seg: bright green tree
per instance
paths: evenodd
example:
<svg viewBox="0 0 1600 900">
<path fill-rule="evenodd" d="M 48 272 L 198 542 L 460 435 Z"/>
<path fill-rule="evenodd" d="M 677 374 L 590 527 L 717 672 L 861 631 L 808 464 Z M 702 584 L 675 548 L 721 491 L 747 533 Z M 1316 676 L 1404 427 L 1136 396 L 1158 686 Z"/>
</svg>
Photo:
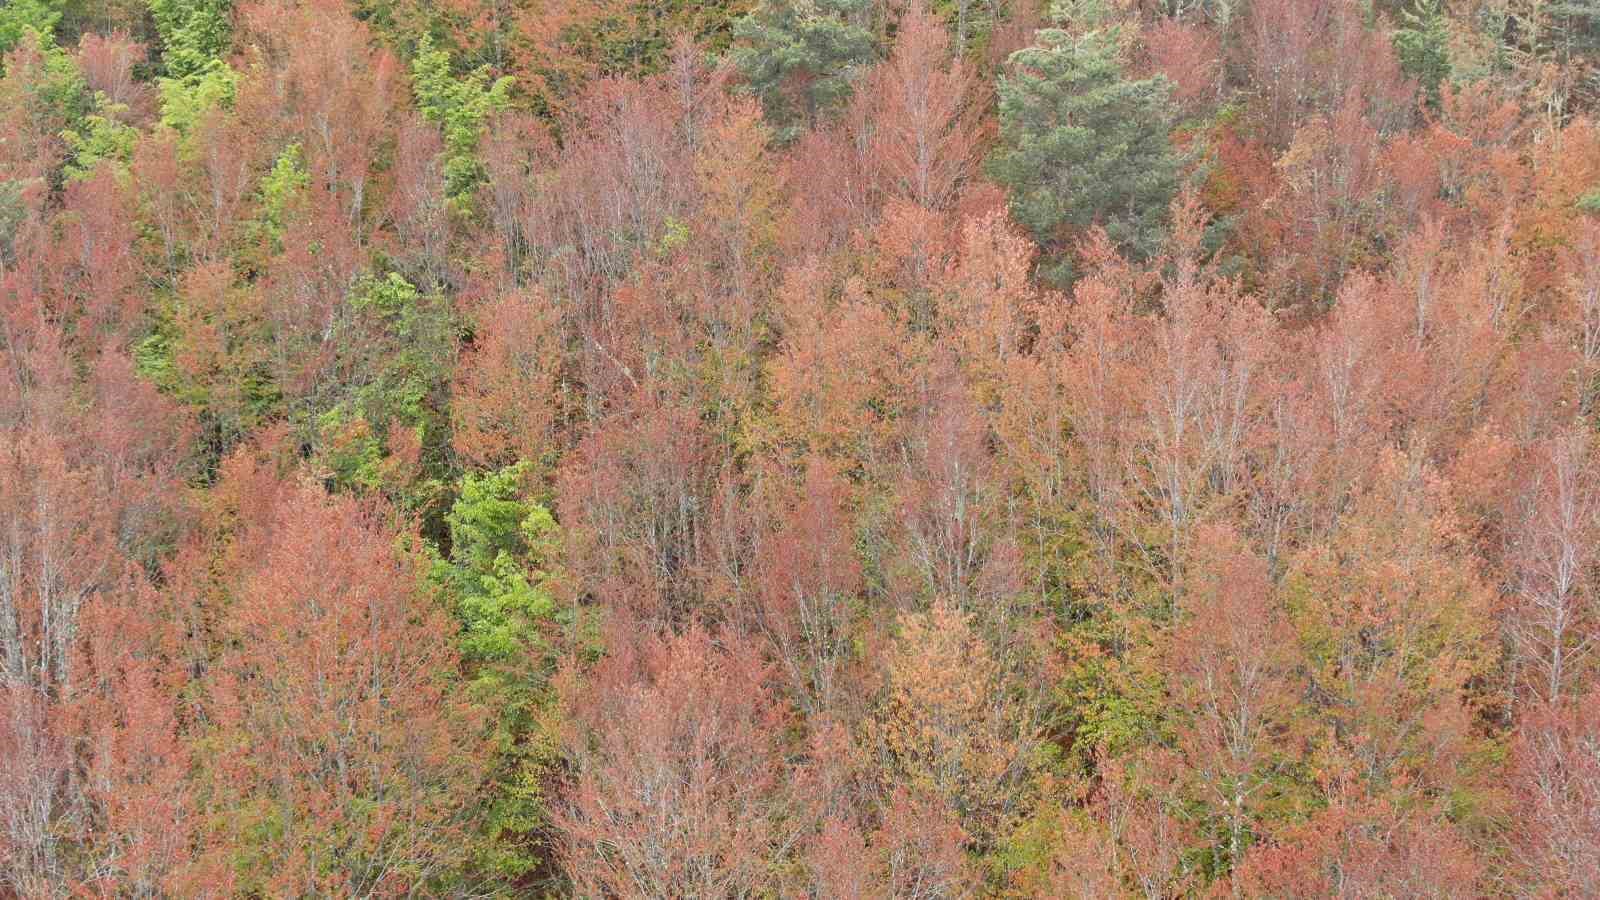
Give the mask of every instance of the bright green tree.
<svg viewBox="0 0 1600 900">
<path fill-rule="evenodd" d="M 231 42 L 231 0 L 147 0 L 162 41 L 162 59 L 167 75 L 158 81 L 162 102 L 162 121 L 168 126 L 186 134 L 210 108 L 231 104 L 239 77 L 224 60 Z"/>
<path fill-rule="evenodd" d="M 231 41 L 231 0 L 149 0 L 149 8 L 163 42 L 162 58 L 169 77 L 183 79 L 201 75 L 215 66 L 226 53 Z"/>
<path fill-rule="evenodd" d="M 62 16 L 63 0 L 7 0 L 0 8 L 0 53 L 8 52 L 20 42 L 25 31 L 30 30 L 38 33 L 46 42 L 53 39 L 56 27 Z"/>
<path fill-rule="evenodd" d="M 1114 32 L 1094 31 L 1077 36 L 1056 28 L 1039 31 L 1036 45 L 1014 53 L 998 86 L 1001 144 L 988 163 L 992 176 L 1009 191 L 1012 214 L 1047 248 L 1061 250 L 1075 232 L 1099 223 L 1120 248 L 1141 259 L 1155 252 L 1162 242 L 1167 208 L 1179 185 L 1180 161 L 1169 142 L 1173 113 L 1169 101 L 1170 85 L 1163 76 L 1132 80 L 1123 74 Z"/>
<path fill-rule="evenodd" d="M 474 699 L 497 711 L 491 740 L 496 750 L 492 789 L 487 794 L 486 843 L 480 848 L 482 864 L 495 876 L 517 878 L 539 864 L 538 848 L 530 840 L 546 823 L 544 777 L 554 761 L 555 743 L 545 723 L 552 714 L 547 681 L 556 661 L 548 630 L 562 615 L 550 590 L 561 534 L 548 508 L 526 497 L 526 462 L 496 471 L 462 476 L 459 495 L 445 519 L 450 539 L 449 558 L 436 560 L 432 577 L 445 590 L 460 626 L 459 646 Z"/>
<path fill-rule="evenodd" d="M 310 176 L 304 165 L 302 146 L 294 142 L 284 149 L 275 161 L 273 167 L 263 179 L 261 189 L 260 228 L 275 252 L 280 251 L 285 231 L 288 208 L 303 194 L 310 182 Z"/>
<path fill-rule="evenodd" d="M 456 346 L 456 324 L 445 298 L 423 293 L 397 272 L 382 277 L 362 276 L 353 287 L 348 298 L 349 307 L 338 334 L 338 370 L 346 374 L 332 395 L 338 398 L 316 417 L 317 443 L 337 486 L 360 490 L 399 489 L 395 502 L 406 510 L 422 510 L 443 494 L 441 453 L 448 440 L 445 392 Z M 410 474 L 416 479 L 400 485 L 386 478 L 384 447 L 393 448 L 400 439 L 417 442 L 421 470 Z M 292 194 L 298 174 L 293 167 L 276 167 L 263 186 L 264 205 L 269 213 L 274 191 L 283 187 L 273 176 L 282 176 Z"/>
<path fill-rule="evenodd" d="M 412 64 L 412 82 L 418 108 L 427 120 L 441 127 L 445 145 L 445 178 L 449 197 L 458 208 L 467 206 L 484 173 L 476 153 L 488 119 L 495 113 L 508 109 L 515 78 L 506 76 L 491 80 L 490 68 L 482 66 L 462 77 L 454 76 L 449 51 L 433 47 L 432 39 L 424 35 Z"/>
<path fill-rule="evenodd" d="M 84 179 L 92 175 L 103 161 L 123 166 L 131 159 L 139 134 L 138 130 L 117 118 L 118 114 L 125 110 L 125 106 L 106 103 L 104 94 L 97 92 L 96 106 L 99 111 L 85 116 L 78 127 L 64 130 L 61 136 L 72 150 L 72 156 L 63 169 L 68 180 Z"/>
</svg>

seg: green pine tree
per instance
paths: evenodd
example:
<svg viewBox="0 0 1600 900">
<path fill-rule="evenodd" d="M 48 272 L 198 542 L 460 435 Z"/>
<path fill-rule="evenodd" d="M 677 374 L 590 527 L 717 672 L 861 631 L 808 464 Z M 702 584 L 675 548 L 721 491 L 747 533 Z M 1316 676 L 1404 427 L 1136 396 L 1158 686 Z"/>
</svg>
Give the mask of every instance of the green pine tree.
<svg viewBox="0 0 1600 900">
<path fill-rule="evenodd" d="M 991 175 L 1009 191 L 1012 213 L 1048 249 L 1061 250 L 1074 232 L 1098 223 L 1123 251 L 1141 258 L 1152 255 L 1162 244 L 1167 208 L 1179 185 L 1180 160 L 1171 147 L 1170 84 L 1161 76 L 1136 81 L 1123 76 L 1113 32 L 1090 32 L 1077 37 L 1057 28 L 1039 31 L 1037 45 L 1013 53 L 998 89 L 1002 144 L 988 161 Z"/>
<path fill-rule="evenodd" d="M 163 61 L 169 77 L 185 79 L 201 75 L 213 68 L 226 53 L 231 41 L 231 0 L 149 0 L 149 7 L 163 42 Z"/>
<path fill-rule="evenodd" d="M 492 780 L 485 793 L 485 841 L 476 847 L 480 862 L 493 877 L 516 879 L 540 865 L 535 834 L 548 822 L 543 782 L 555 759 L 554 740 L 542 723 L 551 712 L 548 680 L 556 659 L 542 631 L 563 615 L 546 584 L 559 553 L 560 529 L 546 507 L 525 497 L 526 463 L 520 463 L 494 472 L 463 475 L 459 496 L 446 517 L 450 539 L 449 559 L 436 559 L 432 576 L 450 598 L 461 629 L 459 644 L 474 698 L 495 712 L 490 736 L 496 751 Z"/>
<path fill-rule="evenodd" d="M 864 25 L 870 14 L 868 0 L 767 0 L 737 23 L 733 32 L 738 45 L 732 55 L 750 90 L 762 102 L 765 113 L 780 140 L 790 140 L 822 114 L 841 105 L 851 95 L 851 77 L 858 68 L 872 61 L 875 50 L 872 32 Z"/>
<path fill-rule="evenodd" d="M 1451 63 L 1448 50 L 1449 36 L 1448 25 L 1440 0 L 1416 0 L 1414 9 L 1401 11 L 1405 24 L 1393 32 L 1392 39 L 1402 71 L 1416 79 L 1431 104 L 1437 106 L 1440 96 L 1440 85 L 1451 74 Z"/>
</svg>

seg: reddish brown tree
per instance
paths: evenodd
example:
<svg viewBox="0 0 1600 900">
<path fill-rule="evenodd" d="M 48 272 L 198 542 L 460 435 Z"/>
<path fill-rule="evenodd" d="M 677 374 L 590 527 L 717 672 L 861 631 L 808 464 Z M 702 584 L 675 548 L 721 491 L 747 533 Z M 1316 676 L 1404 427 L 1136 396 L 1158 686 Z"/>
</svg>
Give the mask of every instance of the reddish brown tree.
<svg viewBox="0 0 1600 900">
<path fill-rule="evenodd" d="M 950 209 L 963 182 L 973 173 L 982 133 L 982 123 L 976 114 L 977 89 L 972 76 L 963 60 L 951 58 L 949 33 L 920 0 L 914 0 L 898 20 L 894 48 L 889 60 L 873 71 L 858 101 L 870 110 L 866 117 L 872 127 L 870 144 L 876 178 L 885 194 L 930 210 Z"/>
<path fill-rule="evenodd" d="M 19 895 L 56 896 L 75 891 L 157 892 L 174 889 L 189 847 L 187 758 L 178 740 L 176 704 L 185 676 L 169 666 L 174 623 L 167 606 L 146 580 L 174 519 L 178 464 L 187 437 L 182 418 L 117 354 L 81 357 L 35 305 L 23 303 L 4 311 L 7 339 L 0 353 L 0 559 L 0 753 L 0 801 L 9 812 L 0 831 L 0 886 Z M 70 296 L 59 303 L 72 316 Z"/>
<path fill-rule="evenodd" d="M 899 553 L 916 579 L 901 588 L 908 597 L 941 598 L 964 610 L 982 613 L 986 625 L 1006 631 L 1011 601 L 1019 586 L 1016 546 L 1002 508 L 992 460 L 986 448 L 988 433 L 981 413 L 953 365 L 944 360 L 925 376 L 902 451 L 907 459 L 897 488 L 903 532 Z"/>
<path fill-rule="evenodd" d="M 1270 762 L 1287 730 L 1295 695 L 1293 633 L 1270 584 L 1266 563 L 1249 552 L 1237 537 L 1217 527 L 1200 533 L 1185 587 L 1187 619 L 1171 641 L 1166 668 L 1170 675 L 1169 690 L 1190 718 L 1180 732 L 1179 741 L 1202 793 L 1220 812 L 1228 858 L 1235 862 L 1243 858 L 1259 807 L 1259 794 L 1272 777 Z"/>
<path fill-rule="evenodd" d="M 351 16 L 343 3 L 320 0 L 297 4 L 261 3 L 247 5 L 238 16 L 242 39 L 259 55 L 262 68 L 247 82 L 239 107 L 265 116 L 252 124 L 261 129 L 272 121 L 281 136 L 298 142 L 304 151 L 306 167 L 320 193 L 333 195 L 329 202 L 359 243 L 366 233 L 367 194 L 379 148 L 392 136 L 402 89 L 402 73 L 398 61 L 386 50 L 376 49 L 366 26 Z M 307 33 L 319 36 L 314 42 L 301 39 Z"/>
<path fill-rule="evenodd" d="M 1520 723 L 1512 758 L 1512 778 L 1519 814 L 1512 830 L 1515 850 L 1514 863 L 1517 876 L 1527 887 L 1556 896 L 1580 896 L 1600 889 L 1600 812 L 1600 709 L 1592 692 L 1564 704 L 1533 707 Z"/>
<path fill-rule="evenodd" d="M 1373 486 L 1356 499 L 1333 539 L 1307 548 L 1291 566 L 1285 587 L 1296 598 L 1293 621 L 1302 641 L 1312 691 L 1325 699 L 1304 710 L 1324 733 L 1314 752 L 1330 771 L 1345 771 L 1351 793 L 1409 811 L 1441 789 L 1471 789 L 1483 771 L 1463 764 L 1477 745 L 1472 723 L 1484 699 L 1478 692 L 1494 668 L 1490 593 L 1463 555 L 1467 545 L 1447 507 L 1440 478 L 1425 466 L 1390 451 L 1379 455 Z"/>
<path fill-rule="evenodd" d="M 478 736 L 482 721 L 451 679 L 458 667 L 450 623 L 421 588 L 420 560 L 407 550 L 417 535 L 392 527 L 392 512 L 351 498 L 331 498 L 308 484 L 249 476 L 250 463 L 238 462 L 232 474 L 269 489 L 237 526 L 235 570 L 220 573 L 232 602 L 219 626 L 223 649 L 207 679 L 204 704 L 208 724 L 199 780 L 209 868 L 234 872 L 239 889 L 277 893 L 412 894 L 462 860 L 486 753 Z"/>
<path fill-rule="evenodd" d="M 1359 101 L 1373 126 L 1385 131 L 1403 126 L 1412 113 L 1415 88 L 1402 74 L 1385 30 L 1369 26 L 1359 10 L 1337 0 L 1264 0 L 1251 6 L 1241 29 L 1240 53 L 1257 91 L 1254 105 L 1265 138 L 1274 146 L 1285 147 L 1294 131 L 1315 115 L 1329 113 L 1349 97 Z"/>
<path fill-rule="evenodd" d="M 136 77 L 135 68 L 147 59 L 147 49 L 123 31 L 105 35 L 86 31 L 80 39 L 76 59 L 90 89 L 103 94 L 112 107 L 125 107 L 118 117 L 131 123 L 144 123 L 155 110 L 155 92 Z"/>
<path fill-rule="evenodd" d="M 888 661 L 888 687 L 884 705 L 867 727 L 870 744 L 876 751 L 888 796 L 901 787 L 913 793 L 890 804 L 891 808 L 913 798 L 925 798 L 945 807 L 970 843 L 984 849 L 1011 828 L 1030 788 L 1029 777 L 1041 735 L 1031 699 L 1016 695 L 1002 660 L 991 651 L 969 617 L 951 603 L 940 601 L 927 612 L 902 617 L 902 629 Z"/>
<path fill-rule="evenodd" d="M 1485 889 L 1484 871 L 1469 845 L 1445 823 L 1407 816 L 1382 803 L 1351 804 L 1339 803 L 1322 812 L 1294 834 L 1290 843 L 1262 848 L 1250 854 L 1234 881 L 1246 896 L 1267 895 L 1291 898 L 1409 896 L 1423 898 L 1443 898 L 1478 894 Z"/>
<path fill-rule="evenodd" d="M 646 388 L 582 440 L 565 461 L 558 477 L 558 509 L 570 531 L 569 564 L 585 588 L 607 603 L 653 625 L 683 623 L 697 604 L 711 486 L 707 441 L 692 411 Z M 623 417 L 630 423 L 625 427 L 616 427 Z"/>
<path fill-rule="evenodd" d="M 1589 659 L 1600 625 L 1593 583 L 1595 531 L 1600 527 L 1600 490 L 1587 437 L 1571 432 L 1549 439 L 1518 465 L 1527 477 L 1511 512 L 1507 556 L 1514 595 L 1508 623 L 1518 662 L 1526 668 L 1522 681 L 1532 701 L 1556 707 L 1586 690 Z"/>
<path fill-rule="evenodd" d="M 848 485 L 833 465 L 818 456 L 807 460 L 803 484 L 795 494 L 793 506 L 779 510 L 770 535 L 764 535 L 755 567 L 760 581 L 749 627 L 765 637 L 801 708 L 810 716 L 839 710 L 851 685 L 845 676 L 854 655 L 852 632 L 863 581 L 862 569 L 852 547 L 852 525 L 847 511 Z"/>
<path fill-rule="evenodd" d="M 564 358 L 558 308 L 540 291 L 526 291 L 493 298 L 479 306 L 476 327 L 470 348 L 456 368 L 452 394 L 453 439 L 457 451 L 469 462 L 480 465 L 508 464 L 521 459 L 540 463 L 557 449 L 554 442 L 559 408 L 558 380 Z"/>
<path fill-rule="evenodd" d="M 1166 76 L 1173 85 L 1172 100 L 1188 111 L 1199 112 L 1206 109 L 1220 97 L 1224 83 L 1222 78 L 1223 52 L 1217 31 L 1199 24 L 1190 24 L 1174 18 L 1164 18 L 1142 30 L 1141 38 L 1148 63 L 1155 71 Z"/>
<path fill-rule="evenodd" d="M 559 851 L 565 871 L 580 891 L 597 895 L 748 896 L 772 887 L 775 863 L 795 840 L 794 823 L 785 821 L 781 749 L 776 742 L 785 724 L 782 708 L 769 693 L 770 670 L 752 644 L 732 634 L 714 635 L 695 625 L 680 636 L 648 637 L 629 632 L 638 626 L 621 623 L 610 631 L 607 655 L 580 685 L 569 672 L 565 698 L 573 712 L 572 732 L 566 744 L 576 772 L 553 815 L 561 833 Z"/>
</svg>

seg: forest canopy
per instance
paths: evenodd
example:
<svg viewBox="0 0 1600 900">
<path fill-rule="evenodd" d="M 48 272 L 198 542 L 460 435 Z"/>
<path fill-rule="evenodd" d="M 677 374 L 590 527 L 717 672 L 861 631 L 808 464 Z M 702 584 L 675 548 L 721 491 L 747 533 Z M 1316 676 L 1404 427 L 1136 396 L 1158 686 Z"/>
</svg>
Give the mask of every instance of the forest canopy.
<svg viewBox="0 0 1600 900">
<path fill-rule="evenodd" d="M 1600 9 L 1590 0 L 713 0 L 11 0 L 0 6 L 0 897 L 1595 897 L 1600 889 Z"/>
</svg>

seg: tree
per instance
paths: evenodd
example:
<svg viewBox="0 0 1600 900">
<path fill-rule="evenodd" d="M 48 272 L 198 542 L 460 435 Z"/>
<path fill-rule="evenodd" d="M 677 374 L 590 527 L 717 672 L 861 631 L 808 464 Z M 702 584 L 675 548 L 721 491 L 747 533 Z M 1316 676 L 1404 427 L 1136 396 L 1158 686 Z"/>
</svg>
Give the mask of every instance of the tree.
<svg viewBox="0 0 1600 900">
<path fill-rule="evenodd" d="M 1452 73 L 1449 52 L 1449 24 L 1439 0 L 1416 0 L 1413 9 L 1401 10 L 1404 24 L 1393 32 L 1392 39 L 1401 70 L 1417 81 L 1430 103 L 1437 106 L 1440 101 L 1440 84 Z"/>
<path fill-rule="evenodd" d="M 703 326 L 710 334 L 713 347 L 730 355 L 751 353 L 760 299 L 769 292 L 776 270 L 774 259 L 783 211 L 770 159 L 764 151 L 770 137 L 754 103 L 730 104 L 724 115 L 708 123 L 696 140 L 700 148 L 694 164 L 703 202 L 695 223 L 696 255 L 708 268 L 707 285 L 715 285 L 701 301 Z"/>
<path fill-rule="evenodd" d="M 1269 896 L 1308 900 L 1330 896 L 1351 897 L 1409 896 L 1433 900 L 1485 893 L 1485 872 L 1467 841 L 1447 823 L 1409 815 L 1384 803 L 1353 803 L 1340 799 L 1293 833 L 1282 845 L 1262 847 L 1249 855 L 1232 883 L 1246 896 Z"/>
<path fill-rule="evenodd" d="M 1179 181 L 1179 159 L 1170 146 L 1170 86 L 1163 76 L 1137 80 L 1124 77 L 1115 32 L 1094 31 L 1076 36 L 1058 28 L 1039 31 L 1035 45 L 1013 54 L 999 83 L 1000 145 L 988 161 L 991 175 L 1009 191 L 1012 214 L 1047 248 L 1058 253 L 1070 247 L 1073 236 L 1098 223 L 1119 247 L 1139 259 L 1155 254 L 1162 240 L 1164 218 Z"/>
<path fill-rule="evenodd" d="M 232 0 L 148 0 L 150 10 L 162 38 L 163 48 L 162 58 L 168 77 L 181 81 L 201 77 L 218 65 L 230 46 Z"/>
<path fill-rule="evenodd" d="M 436 124 L 443 134 L 446 153 L 444 171 L 448 195 L 457 206 L 467 206 L 484 175 L 477 151 L 487 120 L 492 114 L 506 109 L 515 79 L 507 75 L 492 79 L 488 66 L 479 67 L 463 78 L 452 75 L 449 51 L 433 46 L 432 39 L 424 35 L 412 63 L 412 83 L 418 109 L 427 120 Z"/>
<path fill-rule="evenodd" d="M 171 663 L 176 627 L 171 607 L 150 583 L 178 520 L 177 486 L 190 432 L 175 405 L 137 377 L 116 341 L 97 334 L 93 297 L 61 292 L 47 282 L 31 286 L 14 270 L 0 277 L 8 296 L 0 311 L 0 472 L 0 768 L 0 891 L 44 897 L 96 892 L 181 892 L 178 877 L 190 845 L 190 797 L 182 775 L 189 761 L 178 735 L 178 699 L 188 675 Z M 115 223 L 91 216 L 79 224 L 116 235 Z M 76 336 L 62 326 L 82 323 Z"/>
<path fill-rule="evenodd" d="M 26 32 L 31 32 L 43 39 L 53 39 L 56 26 L 62 17 L 62 0 L 15 0 L 0 9 L 0 54 L 7 53 L 21 42 Z"/>
<path fill-rule="evenodd" d="M 0 149 L 0 171 L 16 190 L 35 184 L 48 185 L 65 154 L 66 147 L 61 132 L 76 125 L 88 108 L 89 98 L 82 76 L 68 54 L 34 31 L 25 32 L 20 42 L 4 56 L 3 75 L 0 79 L 0 122 L 10 137 Z"/>
<path fill-rule="evenodd" d="M 559 409 L 558 379 L 563 361 L 558 308 L 540 290 L 500 295 L 481 306 L 472 341 L 455 370 L 450 409 L 453 421 L 453 440 L 456 450 L 471 464 L 510 464 L 520 461 L 539 467 L 554 453 Z"/>
<path fill-rule="evenodd" d="M 936 900 L 971 895 L 979 885 L 979 873 L 963 851 L 968 836 L 959 823 L 959 812 L 940 802 L 940 798 L 914 794 L 898 788 L 882 809 L 881 823 L 872 836 L 867 862 L 881 896 L 922 900 Z"/>
<path fill-rule="evenodd" d="M 659 397 L 648 386 L 614 415 L 631 422 L 622 428 L 615 418 L 597 425 L 564 460 L 557 487 L 558 510 L 571 533 L 568 558 L 583 587 L 610 605 L 658 626 L 685 623 L 697 605 L 710 492 L 708 441 L 693 411 L 670 398 Z"/>
<path fill-rule="evenodd" d="M 1191 24 L 1175 18 L 1164 18 L 1141 31 L 1141 42 L 1150 67 L 1165 76 L 1172 84 L 1172 101 L 1190 117 L 1212 108 L 1221 97 L 1223 89 L 1223 51 L 1218 30 L 1197 23 Z"/>
<path fill-rule="evenodd" d="M 911 414 L 902 448 L 905 459 L 896 493 L 900 508 L 900 551 L 914 577 L 903 590 L 903 597 L 939 598 L 966 612 L 981 613 L 985 627 L 1007 632 L 1017 585 L 1015 545 L 1001 509 L 992 462 L 985 448 L 986 428 L 972 396 L 945 362 L 925 380 L 932 383 Z"/>
<path fill-rule="evenodd" d="M 267 491 L 234 534 L 237 569 L 220 573 L 232 602 L 220 622 L 221 652 L 208 676 L 203 702 L 208 726 L 200 741 L 202 808 L 209 867 L 236 876 L 238 890 L 278 893 L 406 893 L 444 884 L 465 856 L 470 825 L 480 813 L 471 803 L 485 771 L 480 714 L 453 683 L 459 664 L 448 620 L 423 589 L 416 534 L 392 529 L 391 512 L 372 502 L 328 496 L 311 484 L 252 475 L 247 457 L 232 460 L 227 478 L 252 480 Z M 304 552 L 311 540 L 321 552 Z"/>
<path fill-rule="evenodd" d="M 147 60 L 147 48 L 124 33 L 118 33 L 107 36 L 86 32 L 80 40 L 76 58 L 89 89 L 104 97 L 104 105 L 113 109 L 122 108 L 130 121 L 142 121 L 153 112 L 153 90 L 136 77 L 136 67 Z"/>
<path fill-rule="evenodd" d="M 810 3 L 791 0 L 767 0 L 735 24 L 733 57 L 750 91 L 760 99 L 779 140 L 790 141 L 849 96 L 854 70 L 871 60 L 875 48 L 869 26 L 870 7 L 866 0 L 819 0 Z"/>
<path fill-rule="evenodd" d="M 252 78 L 237 101 L 243 108 L 260 109 L 263 118 L 278 122 L 282 140 L 293 140 L 302 153 L 307 187 L 333 195 L 329 205 L 342 211 L 358 243 L 366 239 L 368 195 L 378 180 L 376 161 L 382 145 L 393 136 L 403 95 L 400 63 L 386 50 L 372 48 L 372 34 L 363 24 L 350 18 L 339 5 L 308 4 L 301 6 L 265 5 L 248 7 L 240 16 L 239 29 L 272 77 Z M 319 34 L 319 40 L 309 44 L 295 39 L 306 33 Z M 272 97 L 258 97 L 262 90 L 272 91 Z"/>
<path fill-rule="evenodd" d="M 0 830 L 0 885 L 21 895 L 63 895 L 85 877 L 81 856 L 96 842 L 114 851 L 119 837 L 137 842 L 141 828 L 161 826 L 128 807 L 106 809 L 102 800 L 139 804 L 146 798 L 134 789 L 120 798 L 95 788 L 122 777 L 137 778 L 140 772 L 105 754 L 139 752 L 121 741 L 116 717 L 97 721 L 88 711 L 109 712 L 119 700 L 140 704 L 126 711 L 130 717 L 151 716 L 152 733 L 132 736 L 166 743 L 150 761 L 179 763 L 171 721 L 158 720 L 171 697 L 150 683 L 150 646 L 140 646 L 139 632 L 154 630 L 161 619 L 155 603 L 130 623 L 124 610 L 150 598 L 136 568 L 118 548 L 117 531 L 123 502 L 105 489 L 116 481 L 84 454 L 79 440 L 35 428 L 9 428 L 0 439 L 0 467 L 6 487 L 0 493 L 1 556 L 7 561 L 0 582 L 0 759 L 0 800 L 10 812 Z M 94 818 L 109 813 L 120 831 L 96 832 Z M 123 691 L 128 673 L 149 693 L 139 698 Z M 101 766 L 99 783 L 87 777 L 91 765 Z M 118 623 L 135 625 L 138 630 L 118 636 Z M 176 791 L 169 799 L 181 805 L 183 797 Z"/>
<path fill-rule="evenodd" d="M 1275 149 L 1285 147 L 1296 129 L 1317 115 L 1327 115 L 1346 102 L 1356 104 L 1371 127 L 1384 134 L 1404 127 L 1414 112 L 1417 86 L 1401 72 L 1394 46 L 1383 31 L 1374 27 L 1362 11 L 1337 0 L 1261 0 L 1250 5 L 1246 21 L 1240 26 L 1243 60 L 1257 88 L 1251 106 L 1265 141 Z"/>
<path fill-rule="evenodd" d="M 1179 740 L 1201 788 L 1218 807 L 1223 826 L 1222 869 L 1239 865 L 1252 841 L 1263 790 L 1269 783 L 1277 736 L 1286 730 L 1296 686 L 1290 673 L 1296 661 L 1292 652 L 1293 632 L 1273 593 L 1265 562 L 1250 553 L 1236 536 L 1214 528 L 1197 537 L 1196 557 L 1185 586 L 1188 621 L 1181 623 L 1168 651 L 1169 690 L 1190 720 L 1181 728 Z"/>
<path fill-rule="evenodd" d="M 1440 478 L 1424 466 L 1389 449 L 1379 454 L 1374 482 L 1355 498 L 1332 539 L 1304 548 L 1283 582 L 1311 688 L 1321 700 L 1303 710 L 1324 734 L 1313 752 L 1330 784 L 1321 791 L 1349 797 L 1352 804 L 1379 803 L 1409 813 L 1449 790 L 1464 807 L 1480 800 L 1482 770 L 1471 764 L 1476 744 L 1471 721 L 1485 700 L 1477 694 L 1493 670 L 1492 596 L 1473 569 L 1460 559 L 1464 549 L 1458 522 L 1445 505 Z"/>
<path fill-rule="evenodd" d="M 1600 491 L 1587 441 L 1582 434 L 1571 433 L 1554 436 L 1522 463 L 1531 475 L 1513 505 L 1508 553 L 1514 598 L 1508 624 L 1519 663 L 1527 667 L 1526 686 L 1532 700 L 1557 708 L 1583 689 L 1590 655 L 1600 631 L 1592 578 L 1594 535 L 1600 524 Z"/>
<path fill-rule="evenodd" d="M 802 710 L 814 717 L 837 709 L 849 684 L 844 676 L 854 654 L 851 639 L 856 597 L 862 586 L 862 570 L 850 543 L 850 521 L 845 507 L 847 486 L 835 467 L 819 456 L 807 459 L 803 483 L 791 507 L 779 510 L 770 535 L 763 538 L 756 566 L 760 579 L 748 627 L 766 639 Z"/>
<path fill-rule="evenodd" d="M 1600 847 L 1600 719 L 1594 693 L 1564 703 L 1534 707 L 1522 720 L 1512 752 L 1511 780 L 1520 813 L 1512 831 L 1515 870 L 1524 883 L 1558 895 L 1580 896 L 1600 889 L 1600 867 L 1595 864 Z"/>
<path fill-rule="evenodd" d="M 577 625 L 569 609 L 559 609 L 554 594 L 560 577 L 557 565 L 561 534 L 547 508 L 526 498 L 527 465 L 520 463 L 480 476 L 464 475 L 458 497 L 445 517 L 450 539 L 450 559 L 436 559 L 430 577 L 441 586 L 459 624 L 458 642 L 468 695 L 491 712 L 492 762 L 481 800 L 485 838 L 481 861 L 496 875 L 512 878 L 523 877 L 545 862 L 539 834 L 550 822 L 543 780 L 556 761 L 554 693 L 549 687 L 558 654 L 567 644 L 559 638 Z"/>
<path fill-rule="evenodd" d="M 574 713 L 574 728 L 565 745 L 575 773 L 554 816 L 561 830 L 559 852 L 565 871 L 581 894 L 728 897 L 756 895 L 772 887 L 776 861 L 793 839 L 784 820 L 783 758 L 776 740 L 786 725 L 783 708 L 770 694 L 771 671 L 752 643 L 734 634 L 714 634 L 694 625 L 678 636 L 652 637 L 630 632 L 639 626 L 623 621 L 607 636 L 607 653 L 583 684 L 567 680 L 567 700 Z"/>
<path fill-rule="evenodd" d="M 867 727 L 869 747 L 877 752 L 888 794 L 900 787 L 942 804 L 976 848 L 986 850 L 1016 823 L 1012 819 L 1020 813 L 1032 768 L 1037 764 L 1038 734 L 1027 699 L 1018 698 L 1003 666 L 974 627 L 972 618 L 948 602 L 938 601 L 927 612 L 905 616 L 888 665 L 888 691 L 883 705 Z"/>
<path fill-rule="evenodd" d="M 889 59 L 870 72 L 861 96 L 871 110 L 872 150 L 882 187 L 887 193 L 932 210 L 947 210 L 975 166 L 982 130 L 976 111 L 977 93 L 975 81 L 962 60 L 951 58 L 949 37 L 942 23 L 931 15 L 921 0 L 915 0 L 898 21 L 895 45 Z"/>
</svg>

